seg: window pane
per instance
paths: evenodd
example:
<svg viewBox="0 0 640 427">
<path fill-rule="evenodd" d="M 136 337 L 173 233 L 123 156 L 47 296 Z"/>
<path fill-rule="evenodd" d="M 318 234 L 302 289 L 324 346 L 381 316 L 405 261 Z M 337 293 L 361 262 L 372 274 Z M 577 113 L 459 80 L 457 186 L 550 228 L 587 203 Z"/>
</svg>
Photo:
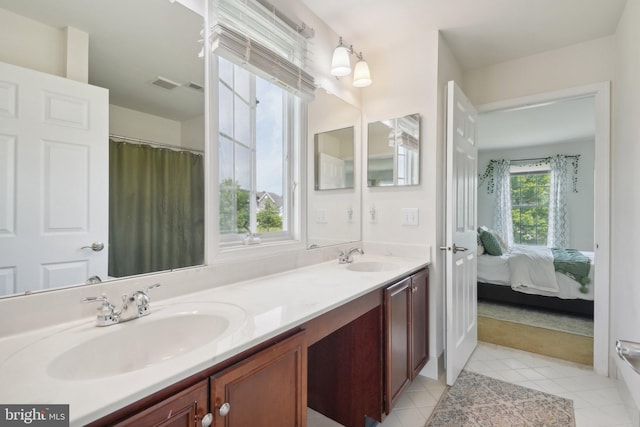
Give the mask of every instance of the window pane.
<svg viewBox="0 0 640 427">
<path fill-rule="evenodd" d="M 219 132 L 233 138 L 233 92 L 227 87 L 220 83 L 219 86 Z"/>
<path fill-rule="evenodd" d="M 256 96 L 257 100 L 256 115 L 256 188 L 263 196 L 259 203 L 257 217 L 258 227 L 261 232 L 270 232 L 281 231 L 283 227 L 282 214 L 285 200 L 284 189 L 286 174 L 286 161 L 284 121 L 284 94 L 282 89 L 260 78 L 256 78 Z"/>
<path fill-rule="evenodd" d="M 236 95 L 235 100 L 234 120 L 235 126 L 235 132 L 234 136 L 235 140 L 249 146 L 251 142 L 251 121 L 249 105 L 239 97 Z"/>
<path fill-rule="evenodd" d="M 238 95 L 242 97 L 245 102 L 249 102 L 250 98 L 250 79 L 251 81 L 250 73 L 242 67 L 236 66 L 235 69 L 235 90 Z"/>
<path fill-rule="evenodd" d="M 546 245 L 547 233 L 549 194 L 549 172 L 535 173 L 511 175 L 511 192 L 514 241 L 520 244 Z"/>
<path fill-rule="evenodd" d="M 221 234 L 236 233 L 236 225 L 235 202 L 236 198 L 234 181 L 233 176 L 233 142 L 227 138 L 221 137 L 219 145 L 219 162 L 220 166 L 219 170 L 220 188 L 220 204 L 219 208 L 220 218 L 220 230 Z"/>
<path fill-rule="evenodd" d="M 233 71 L 234 65 L 226 59 L 219 57 L 219 78 L 233 88 Z"/>
<path fill-rule="evenodd" d="M 236 180 L 240 188 L 250 190 L 251 188 L 252 177 L 251 170 L 251 151 L 242 145 L 236 144 L 235 149 L 235 172 Z"/>
</svg>

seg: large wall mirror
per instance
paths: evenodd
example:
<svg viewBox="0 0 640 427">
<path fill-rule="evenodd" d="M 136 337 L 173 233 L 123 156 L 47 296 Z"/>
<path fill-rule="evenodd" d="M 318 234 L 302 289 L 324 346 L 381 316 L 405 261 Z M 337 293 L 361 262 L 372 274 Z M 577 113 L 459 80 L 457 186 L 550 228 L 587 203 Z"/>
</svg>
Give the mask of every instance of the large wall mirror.
<svg viewBox="0 0 640 427">
<path fill-rule="evenodd" d="M 309 136 L 307 167 L 308 171 L 307 233 L 308 247 L 314 248 L 347 243 L 361 240 L 361 193 L 360 189 L 361 139 L 361 110 L 336 96 L 319 89 L 316 93 L 316 98 L 309 106 L 309 118 L 308 122 Z"/>
<path fill-rule="evenodd" d="M 0 221 L 15 228 L 9 233 L 0 223 L 0 296 L 14 295 L 199 265 L 204 263 L 204 63 L 200 57 L 202 17 L 178 3 L 161 0 L 84 0 L 0 0 L 0 35 L 5 41 L 0 48 L 0 62 L 65 77 L 68 68 L 67 57 L 88 65 L 88 84 L 108 89 L 108 96 L 99 107 L 105 112 L 99 119 L 104 130 L 99 138 L 84 138 L 89 153 L 99 145 L 102 155 L 93 163 L 76 168 L 73 163 L 58 163 L 52 168 L 54 156 L 72 160 L 78 143 L 53 137 L 12 137 L 17 143 L 0 141 L 0 158 L 14 146 L 20 160 L 23 146 L 45 143 L 50 155 L 44 162 L 34 161 L 11 163 L 17 170 L 9 184 L 0 177 L 0 212 L 16 209 L 16 217 L 8 220 L 0 213 Z M 42 219 L 53 211 L 39 212 L 34 224 L 25 224 L 26 218 L 20 211 L 27 203 L 39 204 L 37 197 L 43 199 L 59 218 L 65 233 L 43 231 Z M 25 185 L 23 168 L 29 168 L 33 181 L 42 181 L 42 186 L 33 200 L 21 190 L 35 186 Z M 29 227 L 36 232 L 26 249 L 11 259 L 24 244 L 21 233 Z M 58 89 L 47 92 L 68 101 L 76 98 Z M 0 118 L 0 134 L 10 134 L 9 128 Z M 76 216 L 85 224 L 76 228 L 72 223 Z M 101 191 L 91 191 L 93 182 L 101 183 Z M 91 206 L 102 206 L 94 217 Z M 19 109 L 40 107 L 23 103 Z M 105 171 L 97 176 L 89 175 L 89 171 Z M 70 186 L 67 192 L 61 190 L 66 182 Z M 0 82 L 8 81 L 0 74 Z M 82 42 L 88 38 L 88 48 Z M 55 237 L 55 245 L 48 244 Z"/>
<path fill-rule="evenodd" d="M 420 128 L 420 118 L 418 113 L 401 117 L 369 123 L 368 130 L 367 186 L 371 187 L 382 186 L 403 186 L 419 184 Z"/>
</svg>

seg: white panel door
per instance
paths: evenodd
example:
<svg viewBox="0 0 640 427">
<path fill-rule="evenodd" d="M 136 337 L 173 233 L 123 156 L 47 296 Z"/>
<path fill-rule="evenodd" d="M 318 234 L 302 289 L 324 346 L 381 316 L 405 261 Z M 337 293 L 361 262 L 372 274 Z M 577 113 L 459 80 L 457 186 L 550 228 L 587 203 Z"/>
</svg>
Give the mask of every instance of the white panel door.
<svg viewBox="0 0 640 427">
<path fill-rule="evenodd" d="M 82 283 L 92 276 L 106 277 L 108 265 L 108 90 L 101 88 L 0 62 L 0 294 L 10 294 Z M 94 250 L 90 247 L 94 242 L 104 244 L 103 250 Z"/>
<path fill-rule="evenodd" d="M 475 137 L 477 118 L 477 112 L 453 80 L 447 85 L 447 160 L 446 183 L 446 247 L 442 248 L 446 250 L 446 375 L 447 384 L 452 385 L 466 364 L 477 344 L 477 226 L 476 222 L 477 186 L 477 149 Z"/>
</svg>

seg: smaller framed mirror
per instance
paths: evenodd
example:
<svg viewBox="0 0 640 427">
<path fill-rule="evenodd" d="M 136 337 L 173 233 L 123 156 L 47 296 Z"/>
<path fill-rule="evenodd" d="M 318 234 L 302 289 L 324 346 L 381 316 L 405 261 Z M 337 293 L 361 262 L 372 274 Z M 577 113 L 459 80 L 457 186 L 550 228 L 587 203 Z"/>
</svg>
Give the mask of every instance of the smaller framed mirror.
<svg viewBox="0 0 640 427">
<path fill-rule="evenodd" d="M 354 143 L 355 131 L 353 126 L 344 128 L 315 134 L 314 137 L 315 153 L 314 157 L 315 165 L 315 190 L 328 190 L 354 188 Z"/>
<path fill-rule="evenodd" d="M 420 158 L 420 118 L 419 114 L 412 114 L 406 116 L 369 123 L 368 132 L 367 183 L 369 187 L 384 186 L 399 186 L 418 185 L 420 176 L 419 172 Z"/>
</svg>

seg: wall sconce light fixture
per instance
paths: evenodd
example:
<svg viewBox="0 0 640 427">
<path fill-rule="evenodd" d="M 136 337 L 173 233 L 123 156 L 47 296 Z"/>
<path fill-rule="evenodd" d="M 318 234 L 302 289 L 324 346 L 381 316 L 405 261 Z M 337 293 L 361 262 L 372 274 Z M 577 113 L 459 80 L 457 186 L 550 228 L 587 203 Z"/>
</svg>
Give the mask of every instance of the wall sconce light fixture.
<svg viewBox="0 0 640 427">
<path fill-rule="evenodd" d="M 363 58 L 362 52 L 358 53 L 355 52 L 351 44 L 348 48 L 343 42 L 342 36 L 340 37 L 338 46 L 336 48 L 333 53 L 331 67 L 331 74 L 338 77 L 349 75 L 351 71 L 350 55 L 355 55 L 358 60 L 354 69 L 353 81 L 352 83 L 354 87 L 365 87 L 371 85 L 372 83 L 369 67 L 367 63 Z"/>
</svg>

